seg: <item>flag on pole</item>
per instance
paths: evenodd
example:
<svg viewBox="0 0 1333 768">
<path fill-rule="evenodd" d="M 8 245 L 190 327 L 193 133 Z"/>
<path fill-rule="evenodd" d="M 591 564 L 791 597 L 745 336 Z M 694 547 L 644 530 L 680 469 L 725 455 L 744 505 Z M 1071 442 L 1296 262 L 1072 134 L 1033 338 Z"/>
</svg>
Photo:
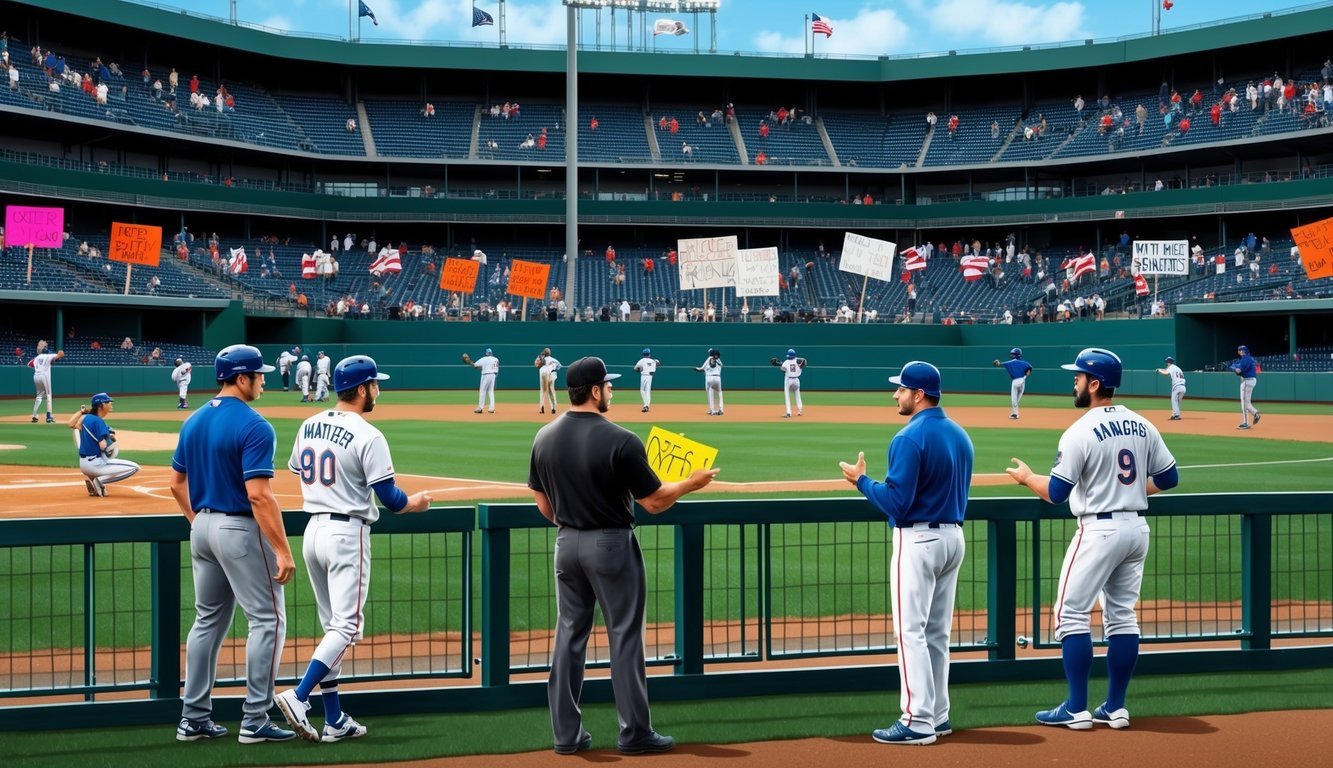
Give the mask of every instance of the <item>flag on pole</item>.
<svg viewBox="0 0 1333 768">
<path fill-rule="evenodd" d="M 1141 274 L 1134 276 L 1135 292 L 1137 296 L 1144 296 L 1150 294 L 1150 289 L 1146 278 Z"/>
<path fill-rule="evenodd" d="M 913 247 L 902 252 L 904 271 L 913 271 L 922 270 L 927 268 L 927 263 L 924 257 Z"/>
<path fill-rule="evenodd" d="M 833 29 L 831 25 L 817 14 L 811 13 L 811 32 L 817 34 L 824 34 L 827 40 L 833 33 Z"/>
<path fill-rule="evenodd" d="M 1073 279 L 1076 280 L 1084 274 L 1094 272 L 1096 267 L 1096 257 L 1091 252 L 1074 260 L 1073 265 L 1074 270 Z"/>
<path fill-rule="evenodd" d="M 302 253 L 302 279 L 314 279 L 317 275 L 317 256 L 312 254 Z"/>
<path fill-rule="evenodd" d="M 368 271 L 374 276 L 379 277 L 388 272 L 399 273 L 403 270 L 398 249 L 391 249 L 384 247 L 380 251 L 377 257 L 371 264 Z"/>
<path fill-rule="evenodd" d="M 472 27 L 484 26 L 489 25 L 493 25 L 493 17 L 488 13 L 478 8 L 474 4 L 473 11 Z"/>
<path fill-rule="evenodd" d="M 229 249 L 229 254 L 228 263 L 231 274 L 241 274 L 248 271 L 248 260 L 245 250 L 242 246 L 241 248 Z"/>
<path fill-rule="evenodd" d="M 358 17 L 369 17 L 374 25 L 378 27 L 378 22 L 373 12 L 369 7 L 364 0 L 359 0 L 359 10 Z"/>
<path fill-rule="evenodd" d="M 688 29 L 683 22 L 667 19 L 657 19 L 654 23 L 653 32 L 654 36 L 666 34 L 677 36 L 681 36 L 689 33 Z"/>
<path fill-rule="evenodd" d="M 989 269 L 989 260 L 984 256 L 975 255 L 962 258 L 960 262 L 960 267 L 963 272 L 965 280 L 969 282 L 975 281 L 981 278 Z"/>
</svg>

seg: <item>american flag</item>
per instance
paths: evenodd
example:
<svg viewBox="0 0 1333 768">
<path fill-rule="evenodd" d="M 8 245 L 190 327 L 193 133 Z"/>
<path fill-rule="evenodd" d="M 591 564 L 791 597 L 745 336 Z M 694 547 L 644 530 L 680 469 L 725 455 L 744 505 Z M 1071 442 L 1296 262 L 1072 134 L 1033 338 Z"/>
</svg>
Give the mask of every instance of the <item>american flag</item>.
<svg viewBox="0 0 1333 768">
<path fill-rule="evenodd" d="M 968 256 L 961 259 L 960 266 L 964 274 L 965 280 L 969 282 L 980 279 L 989 269 L 989 262 L 986 257 L 977 255 L 978 256 Z"/>
<path fill-rule="evenodd" d="M 378 277 L 388 272 L 401 273 L 402 267 L 398 249 L 390 249 L 386 247 L 381 249 L 377 257 L 371 264 L 369 268 L 370 273 Z"/>
<path fill-rule="evenodd" d="M 305 279 L 314 279 L 317 275 L 317 257 L 312 254 L 302 253 L 302 277 Z"/>
<path fill-rule="evenodd" d="M 229 250 L 230 255 L 228 259 L 228 263 L 231 274 L 240 274 L 248 271 L 248 258 L 243 247 Z"/>
<path fill-rule="evenodd" d="M 1141 274 L 1134 276 L 1135 293 L 1139 296 L 1149 295 L 1150 291 L 1146 278 Z"/>
<path fill-rule="evenodd" d="M 815 34 L 824 34 L 826 38 L 830 37 L 833 33 L 833 29 L 830 24 L 817 14 L 811 13 L 811 31 Z"/>
<path fill-rule="evenodd" d="M 1072 264 L 1074 272 L 1073 277 L 1075 280 L 1084 274 L 1090 273 L 1096 270 L 1096 256 L 1090 253 L 1073 260 Z"/>
<path fill-rule="evenodd" d="M 927 263 L 924 257 L 913 247 L 902 252 L 903 266 L 903 271 L 913 271 L 922 270 L 927 268 Z"/>
</svg>

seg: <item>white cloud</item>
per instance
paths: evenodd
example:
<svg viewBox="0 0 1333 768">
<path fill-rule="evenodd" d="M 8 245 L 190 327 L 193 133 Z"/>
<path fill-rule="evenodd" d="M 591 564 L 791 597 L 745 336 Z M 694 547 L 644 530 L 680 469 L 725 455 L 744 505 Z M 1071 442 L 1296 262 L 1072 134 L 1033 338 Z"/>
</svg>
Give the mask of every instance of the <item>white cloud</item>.
<svg viewBox="0 0 1333 768">
<path fill-rule="evenodd" d="M 815 35 L 814 49 L 816 53 L 877 55 L 887 55 L 904 50 L 911 34 L 909 27 L 893 9 L 862 6 L 853 18 L 820 15 L 833 27 L 833 35 L 827 39 L 822 35 Z M 753 44 L 760 52 L 789 53 L 805 53 L 806 43 L 802 36 L 763 30 L 754 35 Z"/>
<path fill-rule="evenodd" d="M 1002 46 L 1075 40 L 1090 37 L 1084 28 L 1086 9 L 1081 2 L 1030 3 L 1001 0 L 938 0 L 928 3 L 912 0 L 909 4 L 934 30 L 950 35 L 937 47 L 962 50 Z"/>
<path fill-rule="evenodd" d="M 378 30 L 363 20 L 361 27 L 361 36 L 400 40 L 473 40 L 494 41 L 498 39 L 497 25 L 472 28 L 472 0 L 366 0 L 379 22 Z M 506 5 L 506 37 L 508 42 L 516 44 L 559 44 L 565 41 L 565 10 L 559 0 L 533 0 L 529 2 L 510 1 Z M 483 1 L 478 6 L 492 15 L 499 25 L 498 2 Z"/>
<path fill-rule="evenodd" d="M 299 31 L 292 20 L 285 16 L 281 15 L 274 15 L 260 21 L 258 24 L 267 28 L 281 30 L 287 32 Z"/>
</svg>

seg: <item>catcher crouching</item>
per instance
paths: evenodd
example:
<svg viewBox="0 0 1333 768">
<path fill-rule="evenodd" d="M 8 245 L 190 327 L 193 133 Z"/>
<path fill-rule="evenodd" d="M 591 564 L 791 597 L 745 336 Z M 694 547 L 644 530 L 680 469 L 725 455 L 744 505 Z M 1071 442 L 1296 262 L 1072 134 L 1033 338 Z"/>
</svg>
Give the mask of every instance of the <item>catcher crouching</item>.
<svg viewBox="0 0 1333 768">
<path fill-rule="evenodd" d="M 78 448 L 80 470 L 85 475 L 85 485 L 90 496 L 97 497 L 107 497 L 107 485 L 125 480 L 137 473 L 140 467 L 136 462 L 118 459 L 119 450 L 114 430 L 108 425 L 106 418 L 114 409 L 114 400 L 108 393 L 99 393 L 92 396 L 90 404 L 82 405 L 69 421 L 69 426 L 75 431 Z"/>
</svg>

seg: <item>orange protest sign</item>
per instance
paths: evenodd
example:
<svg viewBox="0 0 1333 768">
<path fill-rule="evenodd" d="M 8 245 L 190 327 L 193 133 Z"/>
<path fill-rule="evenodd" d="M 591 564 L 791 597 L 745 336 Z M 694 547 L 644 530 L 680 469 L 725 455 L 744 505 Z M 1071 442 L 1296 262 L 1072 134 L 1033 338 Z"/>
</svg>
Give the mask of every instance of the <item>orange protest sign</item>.
<svg viewBox="0 0 1333 768">
<path fill-rule="evenodd" d="M 162 238 L 162 227 L 154 226 L 112 222 L 110 244 L 107 256 L 109 260 L 144 266 L 157 267 L 159 263 Z"/>
<path fill-rule="evenodd" d="M 461 292 L 472 294 L 475 290 L 476 282 L 479 270 L 479 262 L 467 259 L 446 258 L 441 269 L 439 288 L 443 290 Z"/>
<path fill-rule="evenodd" d="M 544 298 L 551 267 L 547 264 L 514 260 L 512 263 L 507 292 L 514 295 L 540 300 Z"/>
<path fill-rule="evenodd" d="M 1291 233 L 1299 250 L 1300 257 L 1310 279 L 1333 277 L 1333 217 L 1315 223 L 1292 229 Z"/>
</svg>

